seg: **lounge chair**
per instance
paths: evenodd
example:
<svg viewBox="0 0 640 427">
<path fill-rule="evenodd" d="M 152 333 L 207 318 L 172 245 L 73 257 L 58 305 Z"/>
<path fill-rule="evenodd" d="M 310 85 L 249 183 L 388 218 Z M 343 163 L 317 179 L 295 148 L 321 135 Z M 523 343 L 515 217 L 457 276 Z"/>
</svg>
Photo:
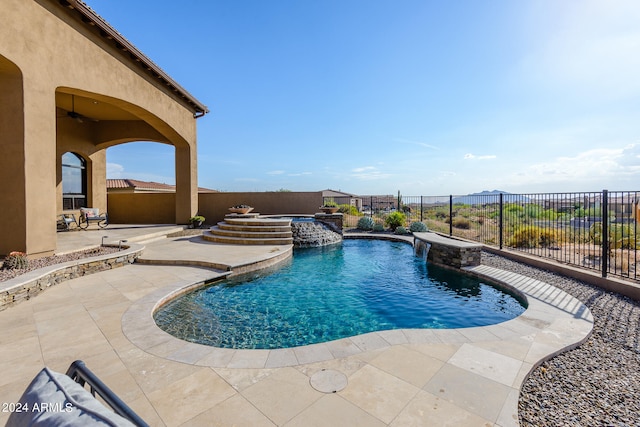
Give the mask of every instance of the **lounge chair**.
<svg viewBox="0 0 640 427">
<path fill-rule="evenodd" d="M 11 414 L 5 426 L 12 427 L 38 425 L 62 425 L 75 427 L 98 426 L 131 426 L 148 427 L 147 423 L 143 420 L 105 385 L 83 362 L 78 360 L 72 363 L 66 374 L 59 373 L 52 371 L 46 367 L 39 372 L 29 385 L 17 403 L 11 403 Z M 89 385 L 89 390 L 85 389 L 85 385 Z M 101 400 L 96 399 L 96 393 Z"/>
<path fill-rule="evenodd" d="M 72 229 L 72 226 L 79 227 L 79 223 L 76 219 L 75 214 L 71 213 L 64 213 L 59 215 L 59 218 L 57 222 L 57 230 L 68 231 Z"/>
<path fill-rule="evenodd" d="M 101 214 L 100 213 L 98 208 L 80 208 L 81 214 L 79 223 L 79 227 L 83 229 L 87 229 L 92 222 L 97 224 L 100 228 L 104 228 L 109 225 L 108 218 L 108 214 L 105 212 Z"/>
</svg>

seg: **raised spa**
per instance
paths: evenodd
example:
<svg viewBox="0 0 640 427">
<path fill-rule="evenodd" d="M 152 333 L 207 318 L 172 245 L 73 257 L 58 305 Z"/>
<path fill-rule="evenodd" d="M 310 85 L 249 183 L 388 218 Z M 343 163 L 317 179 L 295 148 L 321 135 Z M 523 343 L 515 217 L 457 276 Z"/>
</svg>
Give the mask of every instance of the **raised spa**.
<svg viewBox="0 0 640 427">
<path fill-rule="evenodd" d="M 421 258 L 414 256 L 412 247 L 408 243 L 377 240 L 348 240 L 340 244 L 318 248 L 298 249 L 288 264 L 274 269 L 217 282 L 183 295 L 159 308 L 154 314 L 155 322 L 165 331 L 184 340 L 218 347 L 241 349 L 269 349 L 293 347 L 329 341 L 374 331 L 411 328 L 460 328 L 496 324 L 513 318 L 525 311 L 522 303 L 513 296 L 489 284 L 459 272 L 428 264 Z"/>
</svg>

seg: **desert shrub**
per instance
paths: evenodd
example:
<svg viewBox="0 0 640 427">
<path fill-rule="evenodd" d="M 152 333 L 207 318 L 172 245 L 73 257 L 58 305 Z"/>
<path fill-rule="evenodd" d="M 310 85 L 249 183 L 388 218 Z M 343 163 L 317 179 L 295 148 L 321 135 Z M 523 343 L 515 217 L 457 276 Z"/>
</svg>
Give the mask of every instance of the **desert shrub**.
<svg viewBox="0 0 640 427">
<path fill-rule="evenodd" d="M 557 243 L 557 236 L 555 231 L 534 226 L 525 226 L 516 230 L 510 240 L 510 246 L 514 247 L 525 248 L 549 247 Z"/>
<path fill-rule="evenodd" d="M 471 224 L 470 220 L 466 218 L 457 217 L 453 219 L 453 227 L 454 227 L 461 229 L 469 229 L 471 228 Z"/>
<path fill-rule="evenodd" d="M 373 231 L 377 232 L 381 232 L 384 231 L 384 227 L 383 224 L 379 223 L 375 223 L 373 227 Z"/>
<path fill-rule="evenodd" d="M 395 234 L 400 235 L 408 234 L 407 229 L 403 226 L 397 226 L 395 230 L 394 231 Z"/>
<path fill-rule="evenodd" d="M 557 234 L 554 230 L 546 229 L 541 229 L 539 236 L 539 242 L 541 247 L 549 247 L 554 246 L 558 243 L 558 238 Z"/>
<path fill-rule="evenodd" d="M 26 269 L 28 266 L 28 259 L 25 253 L 16 251 L 10 253 L 4 260 L 2 267 L 4 269 Z"/>
<path fill-rule="evenodd" d="M 448 219 L 448 214 L 444 212 L 440 211 L 437 211 L 435 215 L 436 219 L 445 220 L 443 219 Z"/>
<path fill-rule="evenodd" d="M 423 223 L 421 222 L 414 222 L 412 223 L 411 223 L 409 228 L 411 232 L 424 232 L 428 231 L 428 227 Z"/>
<path fill-rule="evenodd" d="M 397 211 L 391 213 L 387 216 L 385 220 L 385 224 L 391 228 L 394 232 L 396 228 L 400 226 L 404 226 L 406 222 L 406 216 L 404 213 Z"/>
<path fill-rule="evenodd" d="M 359 219 L 357 223 L 357 228 L 361 230 L 369 231 L 374 229 L 375 222 L 374 222 L 373 218 L 366 216 L 364 216 Z"/>
<path fill-rule="evenodd" d="M 345 214 L 356 216 L 358 216 L 363 215 L 358 211 L 357 207 L 349 204 L 340 204 L 339 207 L 338 212 Z"/>
</svg>

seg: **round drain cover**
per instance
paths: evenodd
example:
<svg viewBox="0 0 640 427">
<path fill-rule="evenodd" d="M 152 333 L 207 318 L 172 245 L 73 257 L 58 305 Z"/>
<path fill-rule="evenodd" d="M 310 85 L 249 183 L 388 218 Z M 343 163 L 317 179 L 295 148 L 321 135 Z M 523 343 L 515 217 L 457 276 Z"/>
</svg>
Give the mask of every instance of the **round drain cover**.
<svg viewBox="0 0 640 427">
<path fill-rule="evenodd" d="M 335 370 L 324 369 L 311 376 L 310 383 L 313 388 L 324 393 L 333 393 L 343 390 L 347 385 L 347 377 L 342 373 Z"/>
</svg>

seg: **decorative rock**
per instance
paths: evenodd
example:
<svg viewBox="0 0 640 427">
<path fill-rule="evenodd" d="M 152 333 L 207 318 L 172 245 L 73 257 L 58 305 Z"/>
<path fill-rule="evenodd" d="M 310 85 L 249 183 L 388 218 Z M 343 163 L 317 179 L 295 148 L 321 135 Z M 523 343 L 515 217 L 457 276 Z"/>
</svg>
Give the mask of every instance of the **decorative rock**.
<svg viewBox="0 0 640 427">
<path fill-rule="evenodd" d="M 523 384 L 518 405 L 520 425 L 524 427 L 553 426 L 640 426 L 640 420 L 640 351 L 640 304 L 626 297 L 568 278 L 511 261 L 498 256 L 482 253 L 482 263 L 515 272 L 547 282 L 565 291 L 579 299 L 591 310 L 595 320 L 592 334 L 588 341 L 577 348 L 561 354 L 543 363 L 540 367 L 533 370 Z"/>
<path fill-rule="evenodd" d="M 291 224 L 293 235 L 294 246 L 299 247 L 314 247 L 328 245 L 342 241 L 342 235 L 329 229 L 327 225 L 318 222 L 302 221 L 301 222 L 293 221 Z"/>
</svg>

